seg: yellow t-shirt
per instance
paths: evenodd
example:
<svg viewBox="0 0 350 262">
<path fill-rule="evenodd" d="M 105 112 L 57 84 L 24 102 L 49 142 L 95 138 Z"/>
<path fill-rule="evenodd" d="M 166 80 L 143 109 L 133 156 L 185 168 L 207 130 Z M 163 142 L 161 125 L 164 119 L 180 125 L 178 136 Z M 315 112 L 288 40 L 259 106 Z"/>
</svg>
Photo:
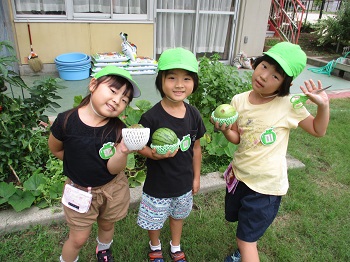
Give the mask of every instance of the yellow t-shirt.
<svg viewBox="0 0 350 262">
<path fill-rule="evenodd" d="M 249 102 L 248 98 L 251 91 L 236 95 L 232 98 L 231 105 L 235 107 L 239 115 L 237 120 L 238 130 L 240 134 L 240 143 L 237 150 L 234 154 L 233 163 L 233 170 L 238 180 L 243 182 L 250 188 L 255 191 L 263 194 L 276 195 L 286 195 L 289 185 L 287 171 L 287 164 L 286 155 L 288 144 L 290 129 L 298 127 L 298 123 L 308 117 L 311 114 L 303 107 L 299 109 L 294 109 L 290 101 L 290 96 L 280 97 L 276 97 L 271 101 L 267 103 L 259 105 L 254 105 Z"/>
</svg>

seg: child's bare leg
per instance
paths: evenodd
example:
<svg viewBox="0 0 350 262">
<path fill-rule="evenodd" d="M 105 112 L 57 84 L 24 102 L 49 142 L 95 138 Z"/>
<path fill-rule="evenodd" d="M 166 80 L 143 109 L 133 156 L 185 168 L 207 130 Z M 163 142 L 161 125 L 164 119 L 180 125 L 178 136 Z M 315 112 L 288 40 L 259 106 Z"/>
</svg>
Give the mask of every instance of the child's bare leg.
<svg viewBox="0 0 350 262">
<path fill-rule="evenodd" d="M 69 236 L 68 240 L 64 243 L 62 251 L 62 259 L 66 262 L 71 262 L 75 261 L 78 256 L 80 250 L 87 240 L 90 234 L 91 230 L 91 228 L 84 230 L 78 230 L 70 229 Z"/>
<path fill-rule="evenodd" d="M 241 261 L 244 262 L 260 262 L 257 248 L 257 242 L 246 242 L 237 238 L 236 238 L 239 251 L 240 251 L 241 257 Z"/>
<path fill-rule="evenodd" d="M 172 242 L 172 245 L 177 246 L 181 245 L 180 244 L 181 236 L 182 235 L 183 221 L 182 219 L 175 219 L 171 217 L 169 217 L 170 226 Z"/>
<path fill-rule="evenodd" d="M 109 243 L 113 240 L 114 232 L 114 227 L 115 223 L 113 222 L 109 222 L 105 220 L 101 219 L 98 219 L 98 240 L 102 243 L 108 244 Z"/>
<path fill-rule="evenodd" d="M 160 238 L 159 240 L 160 234 L 160 230 L 148 230 L 148 233 L 151 243 L 152 246 L 156 246 L 160 245 Z"/>
</svg>

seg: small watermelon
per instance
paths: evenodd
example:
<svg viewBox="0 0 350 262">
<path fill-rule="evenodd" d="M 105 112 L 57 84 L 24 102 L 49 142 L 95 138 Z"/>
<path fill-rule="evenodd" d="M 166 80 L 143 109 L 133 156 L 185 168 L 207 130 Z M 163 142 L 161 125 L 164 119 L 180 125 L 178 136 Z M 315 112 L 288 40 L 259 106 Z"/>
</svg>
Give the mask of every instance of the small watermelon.
<svg viewBox="0 0 350 262">
<path fill-rule="evenodd" d="M 158 146 L 170 145 L 175 144 L 178 142 L 178 138 L 175 132 L 172 130 L 168 128 L 159 128 L 153 133 L 152 138 L 152 144 Z"/>
</svg>

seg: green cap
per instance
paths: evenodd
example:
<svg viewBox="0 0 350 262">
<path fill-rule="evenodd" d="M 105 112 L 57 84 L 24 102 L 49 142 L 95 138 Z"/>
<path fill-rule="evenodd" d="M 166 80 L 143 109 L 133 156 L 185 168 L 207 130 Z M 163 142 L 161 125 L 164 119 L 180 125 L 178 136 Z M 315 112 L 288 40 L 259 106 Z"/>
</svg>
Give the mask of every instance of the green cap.
<svg viewBox="0 0 350 262">
<path fill-rule="evenodd" d="M 302 72 L 306 65 L 307 57 L 304 51 L 303 52 L 299 45 L 294 44 L 287 42 L 280 42 L 272 47 L 266 52 L 264 54 L 269 56 L 275 60 L 282 68 L 289 77 L 290 75 L 294 79 Z"/>
<path fill-rule="evenodd" d="M 130 73 L 124 69 L 121 68 L 116 66 L 110 65 L 105 67 L 99 71 L 94 75 L 94 78 L 97 79 L 103 76 L 112 75 L 116 75 L 124 78 L 130 82 L 132 84 L 133 88 L 133 97 L 135 98 L 140 96 L 141 94 L 141 92 L 137 84 L 132 78 Z"/>
<path fill-rule="evenodd" d="M 160 70 L 181 69 L 187 70 L 191 72 L 198 73 L 198 63 L 196 58 L 194 54 L 190 51 L 183 48 L 176 48 L 172 49 L 168 49 L 163 52 L 160 57 L 158 61 L 158 69 Z"/>
</svg>

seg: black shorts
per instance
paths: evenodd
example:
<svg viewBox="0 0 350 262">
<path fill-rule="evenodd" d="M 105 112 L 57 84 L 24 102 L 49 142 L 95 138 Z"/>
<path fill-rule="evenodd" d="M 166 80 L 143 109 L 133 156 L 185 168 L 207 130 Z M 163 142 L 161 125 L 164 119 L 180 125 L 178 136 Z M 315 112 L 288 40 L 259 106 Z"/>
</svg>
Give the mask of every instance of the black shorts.
<svg viewBox="0 0 350 262">
<path fill-rule="evenodd" d="M 255 242 L 262 236 L 273 221 L 277 214 L 281 201 L 281 196 L 266 195 L 258 193 L 252 190 L 242 182 L 239 182 L 235 191 L 234 194 L 228 193 L 226 189 L 225 204 L 225 217 L 227 221 L 232 222 L 238 221 L 236 236 L 238 239 L 248 242 Z"/>
</svg>

